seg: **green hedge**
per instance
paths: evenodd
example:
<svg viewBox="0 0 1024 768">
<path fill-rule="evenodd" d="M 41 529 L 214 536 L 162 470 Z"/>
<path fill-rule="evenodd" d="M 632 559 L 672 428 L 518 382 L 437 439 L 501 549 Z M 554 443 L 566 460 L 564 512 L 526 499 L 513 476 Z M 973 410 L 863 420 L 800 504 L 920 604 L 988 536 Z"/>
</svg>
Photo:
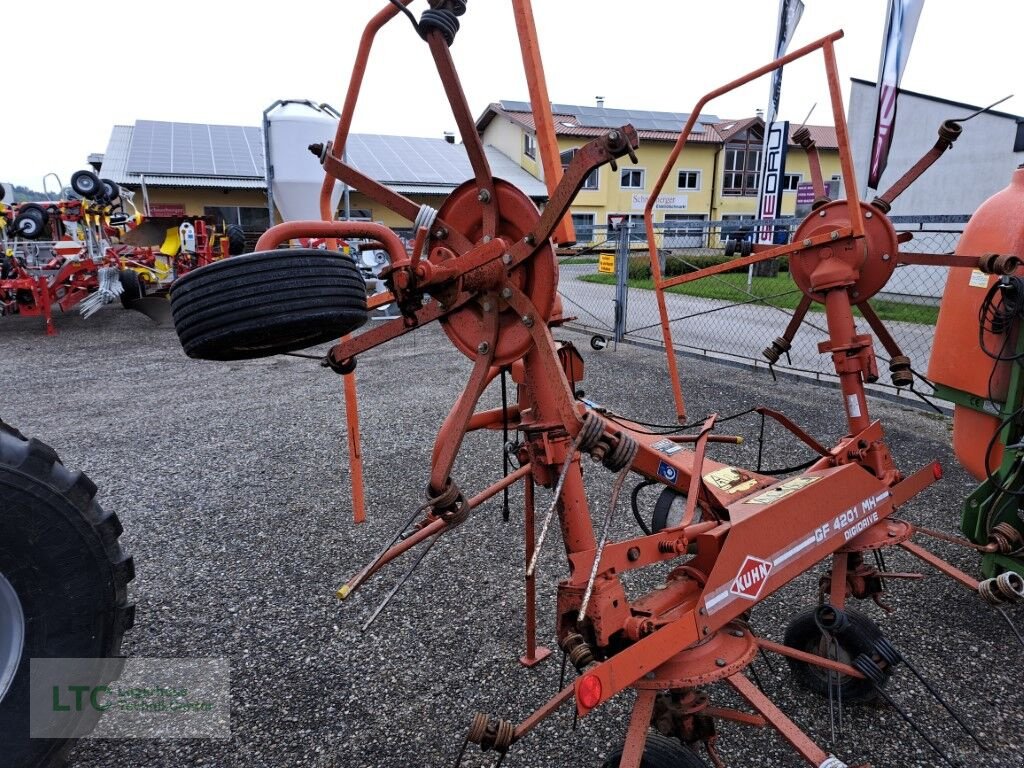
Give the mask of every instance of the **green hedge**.
<svg viewBox="0 0 1024 768">
<path fill-rule="evenodd" d="M 665 260 L 664 277 L 671 277 L 718 265 L 731 260 L 723 255 L 689 255 L 682 257 L 669 255 Z M 638 256 L 629 258 L 628 269 L 628 279 L 633 280 L 652 279 L 649 257 Z M 788 271 L 788 261 L 787 257 L 781 257 L 779 261 L 780 271 Z M 730 272 L 746 272 L 747 267 L 743 266 L 727 271 Z"/>
</svg>

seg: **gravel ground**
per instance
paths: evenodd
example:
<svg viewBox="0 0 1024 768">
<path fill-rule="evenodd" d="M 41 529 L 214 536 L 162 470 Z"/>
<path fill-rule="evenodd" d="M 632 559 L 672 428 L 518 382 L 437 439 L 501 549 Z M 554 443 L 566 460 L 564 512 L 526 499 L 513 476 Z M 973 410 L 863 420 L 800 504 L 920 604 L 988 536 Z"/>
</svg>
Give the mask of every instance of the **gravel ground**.
<svg viewBox="0 0 1024 768">
<path fill-rule="evenodd" d="M 517 494 L 513 496 L 513 524 L 503 524 L 497 499 L 440 542 L 400 594 L 366 633 L 358 628 L 405 568 L 391 567 L 344 604 L 334 598 L 335 588 L 368 559 L 421 498 L 433 436 L 468 374 L 468 363 L 435 328 L 419 332 L 365 356 L 359 368 L 369 523 L 355 527 L 351 521 L 341 381 L 311 361 L 293 358 L 226 364 L 186 360 L 171 329 L 154 327 L 142 316 L 110 307 L 86 322 L 75 316 L 58 317 L 59 336 L 47 339 L 35 319 L 5 318 L 0 322 L 5 420 L 54 445 L 69 466 L 85 469 L 99 487 L 103 505 L 121 515 L 124 545 L 136 558 L 137 627 L 126 637 L 126 654 L 151 657 L 228 657 L 232 671 L 232 738 L 224 741 L 84 741 L 70 753 L 72 766 L 450 766 L 476 709 L 519 720 L 554 692 L 559 675 L 557 659 L 527 671 L 516 662 L 522 650 L 522 538 Z M 980 728 L 995 748 L 981 753 L 903 668 L 888 689 L 951 754 L 968 766 L 1022 766 L 1024 695 L 1020 675 L 1022 653 L 997 615 L 957 584 L 930 573 L 926 582 L 895 584 L 888 598 L 896 612 L 888 616 L 871 603 L 862 607 L 926 676 Z M 758 661 L 759 675 L 774 701 L 813 737 L 851 763 L 870 762 L 877 768 L 923 768 L 941 764 L 889 707 L 848 708 L 844 734 L 831 746 L 827 703 L 794 687 L 784 663 L 774 661 L 774 674 Z M 682 366 L 691 415 L 735 412 L 759 403 L 779 408 L 827 443 L 842 432 L 838 394 L 815 384 L 774 383 L 765 374 L 684 358 Z M 907 505 L 907 517 L 954 531 L 962 500 L 973 484 L 950 455 L 948 420 L 876 400 L 899 466 L 914 470 L 935 456 L 943 460 L 947 477 Z M 591 354 L 585 338 L 563 330 L 587 354 L 587 395 L 637 418 L 666 422 L 672 414 L 662 355 L 632 346 Z M 624 734 L 630 696 L 622 696 L 572 728 L 569 708 L 560 711 L 514 748 L 503 764 L 509 768 L 597 766 Z M 731 768 L 804 766 L 773 731 L 723 726 L 720 750 Z M 814 602 L 816 574 L 807 574 L 758 606 L 752 624 L 763 635 L 780 640 L 789 617 Z M 468 437 L 454 475 L 468 493 L 481 488 L 500 474 L 500 438 L 491 432 Z M 555 544 L 542 557 L 539 592 L 540 638 L 552 645 L 554 586 L 566 567 Z M 750 466 L 756 461 L 756 422 L 732 422 L 751 439 L 744 447 L 713 446 L 713 455 Z M 785 466 L 807 457 L 781 430 L 769 429 L 768 463 Z M 931 548 L 973 574 L 978 560 L 970 553 L 935 542 Z M 604 504 L 612 476 L 595 470 L 587 476 L 594 497 Z M 893 570 L 919 570 L 911 556 L 896 551 L 888 559 Z M 493 755 L 471 750 L 464 766 L 493 766 Z M 621 511 L 615 524 L 620 535 L 634 532 L 630 514 Z M 659 579 L 646 571 L 627 583 L 634 591 Z M 727 704 L 735 699 L 717 685 L 712 698 Z M 485 404 L 498 402 L 494 387 Z"/>
</svg>

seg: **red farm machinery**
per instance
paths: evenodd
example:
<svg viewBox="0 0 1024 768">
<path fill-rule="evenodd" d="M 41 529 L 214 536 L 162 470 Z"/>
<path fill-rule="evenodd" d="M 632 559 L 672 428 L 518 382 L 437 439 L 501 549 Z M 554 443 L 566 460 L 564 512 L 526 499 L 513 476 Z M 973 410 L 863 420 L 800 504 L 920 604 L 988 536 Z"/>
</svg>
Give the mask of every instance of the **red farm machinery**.
<svg viewBox="0 0 1024 768">
<path fill-rule="evenodd" d="M 47 334 L 57 333 L 53 315 L 76 308 L 87 317 L 118 297 L 125 308 L 136 309 L 156 319 L 166 316 L 165 301 L 147 301 L 146 294 L 163 293 L 175 278 L 195 268 L 244 251 L 244 234 L 237 230 L 219 231 L 212 220 L 203 217 L 147 218 L 135 209 L 130 194 L 108 179 L 101 179 L 89 170 L 74 173 L 70 187 L 48 201 L 0 204 L 0 315 L 42 316 Z"/>
<path fill-rule="evenodd" d="M 404 553 L 424 549 L 471 518 L 476 507 L 515 483 L 523 483 L 529 665 L 543 656 L 532 638 L 537 552 L 559 530 L 568 564 L 555 605 L 558 645 L 578 676 L 519 722 L 478 713 L 471 723 L 457 762 L 472 745 L 503 755 L 568 701 L 581 718 L 629 689 L 636 693 L 623 747 L 605 766 L 698 766 L 700 750 L 719 768 L 718 723 L 774 728 L 807 764 L 819 768 L 847 766 L 812 740 L 747 676 L 756 655 L 774 652 L 828 697 L 887 699 L 943 761 L 954 764 L 941 745 L 900 708 L 884 687 L 893 674 L 912 674 L 980 746 L 973 730 L 875 624 L 851 607 L 857 600 L 880 599 L 886 580 L 885 551 L 900 547 L 978 596 L 978 612 L 1024 599 L 1024 579 L 1008 568 L 979 581 L 922 547 L 920 537 L 936 534 L 896 517 L 897 510 L 942 477 L 937 461 L 907 469 L 895 465 L 882 424 L 870 415 L 866 386 L 879 378 L 874 341 L 888 350 L 894 383 L 907 385 L 915 371 L 866 301 L 881 290 L 899 263 L 929 264 L 979 272 L 987 285 L 1012 277 L 1020 269 L 1020 219 L 995 210 L 978 225 L 1009 233 L 995 253 L 966 235 L 958 254 L 909 254 L 887 214 L 892 201 L 957 139 L 960 122 L 944 122 L 934 149 L 876 200 L 827 199 L 811 142 L 808 148 L 817 201 L 790 244 L 752 247 L 727 264 L 663 280 L 656 252 L 651 255 L 679 424 L 663 435 L 575 395 L 584 365 L 576 349 L 551 334 L 562 321 L 554 247 L 573 238 L 565 215 L 593 169 L 636 159 L 637 133 L 629 124 L 617 127 L 579 149 L 562 173 L 529 0 L 512 0 L 550 197 L 543 212 L 512 185 L 492 175 L 449 50 L 459 32 L 466 1 L 433 0 L 417 19 L 407 7 L 412 0 L 393 0 L 374 16 L 364 31 L 334 141 L 311 147 L 325 169 L 320 221 L 289 222 L 268 230 L 251 254 L 191 271 L 171 287 L 172 312 L 181 344 L 190 357 L 214 360 L 257 358 L 338 340 L 322 361 L 352 384 L 359 355 L 435 321 L 472 366 L 469 381 L 438 432 L 426 480 L 426 496 L 375 556 L 337 591 L 343 600 Z M 735 438 L 719 431 L 726 419 L 714 413 L 688 425 L 662 290 L 675 284 L 785 255 L 804 298 L 787 330 L 768 349 L 781 355 L 812 303 L 823 305 L 830 339 L 819 347 L 834 363 L 840 391 L 836 407 L 847 429 L 836 445 L 824 445 L 783 414 L 757 408 L 815 453 L 815 460 L 781 477 L 714 460 L 713 445 Z M 429 48 L 474 171 L 435 211 L 388 189 L 344 162 L 344 151 L 373 40 L 383 26 L 403 13 Z M 857 190 L 834 49 L 842 33 L 834 32 L 707 94 L 695 105 L 646 209 L 648 242 L 654 244 L 652 206 L 705 103 L 800 58 L 822 56 L 846 189 Z M 452 472 L 466 433 L 507 423 L 522 437 L 511 452 L 517 469 L 476 493 L 462 488 Z M 678 511 L 644 536 L 613 541 L 607 532 L 629 476 L 664 486 L 678 498 Z M 762 601 L 801 575 L 820 566 L 820 605 L 790 621 L 783 644 L 756 635 L 747 621 Z M 371 242 L 389 254 L 388 293 L 368 303 L 394 302 L 401 316 L 351 336 L 368 318 L 365 284 L 353 260 L 335 251 L 341 238 Z M 411 249 L 387 226 L 332 219 L 331 191 L 339 180 L 414 223 Z M 477 410 L 482 393 L 507 368 L 517 386 L 517 401 L 499 410 Z M 600 515 L 584 484 L 584 455 L 615 476 Z M 660 567 L 664 577 L 655 590 L 631 599 L 622 585 L 623 573 Z M 1021 547 L 1019 531 L 994 523 L 984 534 L 989 551 L 1009 557 Z M 705 690 L 716 681 L 731 687 L 745 707 L 713 703 Z M 252 311 L 252 289 L 270 279 L 289 289 L 265 295 L 260 313 Z M 279 247 L 298 238 L 324 238 L 328 250 Z M 536 486 L 551 490 L 540 515 L 535 515 Z M 854 309 L 868 320 L 874 335 L 856 332 Z M 1018 212 L 1022 196 L 1017 178 L 1012 196 Z M 1017 480 L 1020 461 L 1007 470 Z"/>
</svg>

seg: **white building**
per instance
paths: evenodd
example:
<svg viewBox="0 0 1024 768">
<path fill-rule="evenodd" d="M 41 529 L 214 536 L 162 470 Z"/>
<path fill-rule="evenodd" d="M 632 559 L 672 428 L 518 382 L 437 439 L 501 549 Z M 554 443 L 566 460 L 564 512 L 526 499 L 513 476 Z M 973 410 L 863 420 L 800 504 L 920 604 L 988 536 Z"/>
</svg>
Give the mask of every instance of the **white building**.
<svg viewBox="0 0 1024 768">
<path fill-rule="evenodd" d="M 962 230 L 966 219 L 989 197 L 1007 185 L 1013 172 L 1024 160 L 1024 117 L 991 110 L 965 122 L 959 140 L 894 202 L 890 216 L 938 217 L 949 216 L 951 221 L 934 220 L 918 224 L 896 223 L 897 230 L 917 231 L 915 239 L 902 247 L 908 251 L 927 252 L 946 252 L 952 250 L 958 237 L 928 230 Z M 938 137 L 938 128 L 945 120 L 965 117 L 978 110 L 977 106 L 904 90 L 898 96 L 894 137 L 887 164 L 877 190 L 867 191 L 868 166 L 872 143 L 877 102 L 875 83 L 854 78 L 851 82 L 848 123 L 859 196 L 869 201 L 887 190 L 933 146 Z M 948 270 L 944 268 L 909 266 L 897 270 L 888 284 L 884 295 L 895 299 L 937 302 L 942 294 Z"/>
<path fill-rule="evenodd" d="M 1012 171 L 1024 162 L 1024 117 L 992 110 L 979 115 L 963 125 L 963 133 L 948 151 L 894 203 L 892 215 L 970 215 L 986 199 L 1009 183 Z M 898 96 L 894 138 L 886 167 L 877 191 L 867 194 L 868 165 L 876 113 L 876 83 L 854 78 L 851 82 L 848 122 L 859 194 L 869 200 L 887 189 L 936 143 L 938 127 L 944 120 L 964 117 L 978 110 L 977 106 L 904 90 Z"/>
</svg>

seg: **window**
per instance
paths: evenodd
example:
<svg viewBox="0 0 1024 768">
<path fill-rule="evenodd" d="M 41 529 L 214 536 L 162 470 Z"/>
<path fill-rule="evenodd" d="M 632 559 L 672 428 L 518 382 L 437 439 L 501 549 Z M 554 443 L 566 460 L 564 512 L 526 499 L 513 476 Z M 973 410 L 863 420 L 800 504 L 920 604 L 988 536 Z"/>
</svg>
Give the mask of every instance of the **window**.
<svg viewBox="0 0 1024 768">
<path fill-rule="evenodd" d="M 754 196 L 758 193 L 761 150 L 752 148 L 749 144 L 726 148 L 725 153 L 722 195 L 733 195 Z"/>
<path fill-rule="evenodd" d="M 586 178 L 582 187 L 583 190 L 595 190 L 599 189 L 599 168 L 595 168 Z M 563 171 L 567 169 L 578 149 L 572 149 L 561 153 L 560 158 Z"/>
<path fill-rule="evenodd" d="M 523 154 L 530 158 L 536 158 L 536 141 L 534 136 L 529 133 L 524 133 L 523 138 Z"/>
<path fill-rule="evenodd" d="M 676 249 L 689 248 L 700 248 L 705 247 L 706 237 L 706 230 L 702 222 L 706 220 L 706 216 L 702 214 L 666 214 L 664 220 L 664 230 L 663 247 Z"/>
<path fill-rule="evenodd" d="M 213 217 L 218 225 L 240 225 L 247 232 L 257 232 L 262 233 L 270 227 L 268 210 L 264 207 L 214 206 L 204 206 L 204 215 Z"/>
<path fill-rule="evenodd" d="M 680 170 L 678 173 L 677 188 L 680 190 L 700 190 L 701 186 L 701 170 Z"/>
<path fill-rule="evenodd" d="M 802 174 L 785 174 L 783 186 L 783 191 L 790 192 L 794 192 L 798 190 L 799 185 L 802 181 Z"/>
<path fill-rule="evenodd" d="M 621 189 L 644 189 L 645 185 L 645 173 L 643 169 L 629 168 L 621 170 L 620 183 Z"/>
<path fill-rule="evenodd" d="M 573 213 L 571 217 L 576 237 L 576 242 L 580 244 L 594 243 L 595 214 L 591 213 Z"/>
</svg>

